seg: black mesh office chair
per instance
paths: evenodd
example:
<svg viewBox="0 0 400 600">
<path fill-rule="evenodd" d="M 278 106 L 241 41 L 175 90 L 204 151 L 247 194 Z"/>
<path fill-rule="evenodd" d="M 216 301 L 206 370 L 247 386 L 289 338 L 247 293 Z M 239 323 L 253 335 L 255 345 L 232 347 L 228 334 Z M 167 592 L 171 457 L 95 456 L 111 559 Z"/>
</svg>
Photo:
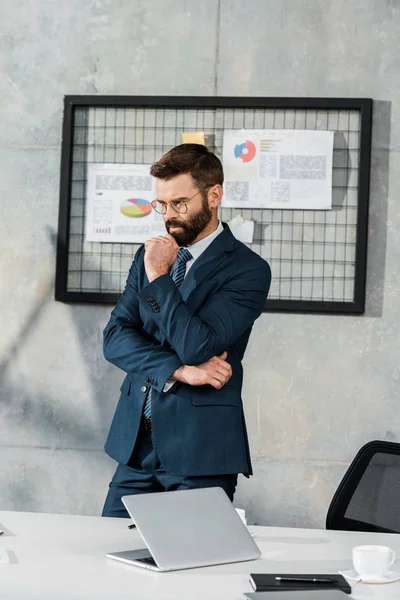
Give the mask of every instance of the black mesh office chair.
<svg viewBox="0 0 400 600">
<path fill-rule="evenodd" d="M 345 474 L 332 500 L 327 513 L 326 528 L 331 529 L 393 533 L 400 533 L 400 443 L 380 441 L 372 441 L 363 446 L 359 451 Z"/>
</svg>

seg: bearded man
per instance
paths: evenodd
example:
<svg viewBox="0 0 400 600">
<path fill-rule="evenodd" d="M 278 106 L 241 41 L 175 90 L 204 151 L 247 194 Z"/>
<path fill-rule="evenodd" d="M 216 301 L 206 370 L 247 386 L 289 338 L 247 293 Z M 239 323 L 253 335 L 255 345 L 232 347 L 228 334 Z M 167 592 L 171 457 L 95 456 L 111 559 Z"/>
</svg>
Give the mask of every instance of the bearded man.
<svg viewBox="0 0 400 600">
<path fill-rule="evenodd" d="M 183 144 L 172 149 L 151 167 L 151 173 L 156 179 L 157 198 L 152 203 L 154 209 L 163 215 L 167 234 L 150 239 L 138 250 L 128 276 L 125 289 L 104 331 L 104 357 L 126 373 L 119 400 L 105 446 L 106 452 L 119 463 L 110 485 L 102 516 L 129 517 L 121 499 L 123 495 L 219 486 L 233 499 L 239 473 L 249 476 L 252 470 L 241 394 L 243 375 L 242 360 L 254 322 L 262 313 L 270 285 L 271 275 L 268 263 L 233 236 L 227 224 L 219 221 L 217 211 L 223 195 L 223 170 L 220 160 L 202 144 Z"/>
</svg>

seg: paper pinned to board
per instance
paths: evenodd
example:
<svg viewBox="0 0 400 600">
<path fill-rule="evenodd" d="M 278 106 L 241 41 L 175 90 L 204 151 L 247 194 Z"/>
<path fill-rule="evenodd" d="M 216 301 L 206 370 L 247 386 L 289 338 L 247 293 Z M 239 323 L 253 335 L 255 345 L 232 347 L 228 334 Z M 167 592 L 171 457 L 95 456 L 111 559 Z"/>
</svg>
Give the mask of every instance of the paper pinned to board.
<svg viewBox="0 0 400 600">
<path fill-rule="evenodd" d="M 223 142 L 223 161 L 225 178 L 222 207 L 298 210 L 330 210 L 332 206 L 332 175 L 334 132 L 327 130 L 263 130 L 229 129 L 224 131 Z"/>
<path fill-rule="evenodd" d="M 165 227 L 162 215 L 153 210 L 151 202 L 156 198 L 155 179 L 150 173 L 151 164 L 89 163 L 87 169 L 87 196 L 86 211 L 85 240 L 89 242 L 120 243 L 143 243 L 151 237 L 160 233 L 165 233 Z"/>
<path fill-rule="evenodd" d="M 182 143 L 184 144 L 189 143 L 205 145 L 205 135 L 204 131 L 200 131 L 198 132 L 186 132 L 182 133 Z"/>
<path fill-rule="evenodd" d="M 235 215 L 228 223 L 229 226 L 234 236 L 240 241 L 244 243 L 252 243 L 254 234 L 254 228 L 255 224 L 254 221 L 246 219 L 240 215 Z"/>
</svg>

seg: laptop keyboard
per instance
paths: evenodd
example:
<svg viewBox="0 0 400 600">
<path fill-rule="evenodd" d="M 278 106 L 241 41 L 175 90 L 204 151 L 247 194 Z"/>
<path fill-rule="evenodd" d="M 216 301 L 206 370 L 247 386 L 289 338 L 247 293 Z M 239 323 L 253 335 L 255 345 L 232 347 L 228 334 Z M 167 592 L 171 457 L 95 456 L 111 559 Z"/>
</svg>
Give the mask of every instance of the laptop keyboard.
<svg viewBox="0 0 400 600">
<path fill-rule="evenodd" d="M 147 564 L 158 567 L 157 566 L 157 565 L 153 558 L 154 557 L 143 557 L 145 558 L 141 558 L 135 559 L 139 562 L 142 562 L 146 564 Z"/>
</svg>

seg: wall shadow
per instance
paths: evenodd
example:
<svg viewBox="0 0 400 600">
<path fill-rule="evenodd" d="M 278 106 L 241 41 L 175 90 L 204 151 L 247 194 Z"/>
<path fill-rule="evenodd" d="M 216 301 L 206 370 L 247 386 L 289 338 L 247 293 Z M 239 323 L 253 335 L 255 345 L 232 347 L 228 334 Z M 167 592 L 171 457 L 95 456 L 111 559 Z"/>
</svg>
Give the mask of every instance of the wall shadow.
<svg viewBox="0 0 400 600">
<path fill-rule="evenodd" d="M 388 205 L 390 146 L 391 124 L 391 101 L 374 101 L 373 110 L 373 118 L 371 164 L 370 193 L 368 237 L 366 299 L 365 317 L 381 317 L 383 312 L 386 263 Z"/>
</svg>

